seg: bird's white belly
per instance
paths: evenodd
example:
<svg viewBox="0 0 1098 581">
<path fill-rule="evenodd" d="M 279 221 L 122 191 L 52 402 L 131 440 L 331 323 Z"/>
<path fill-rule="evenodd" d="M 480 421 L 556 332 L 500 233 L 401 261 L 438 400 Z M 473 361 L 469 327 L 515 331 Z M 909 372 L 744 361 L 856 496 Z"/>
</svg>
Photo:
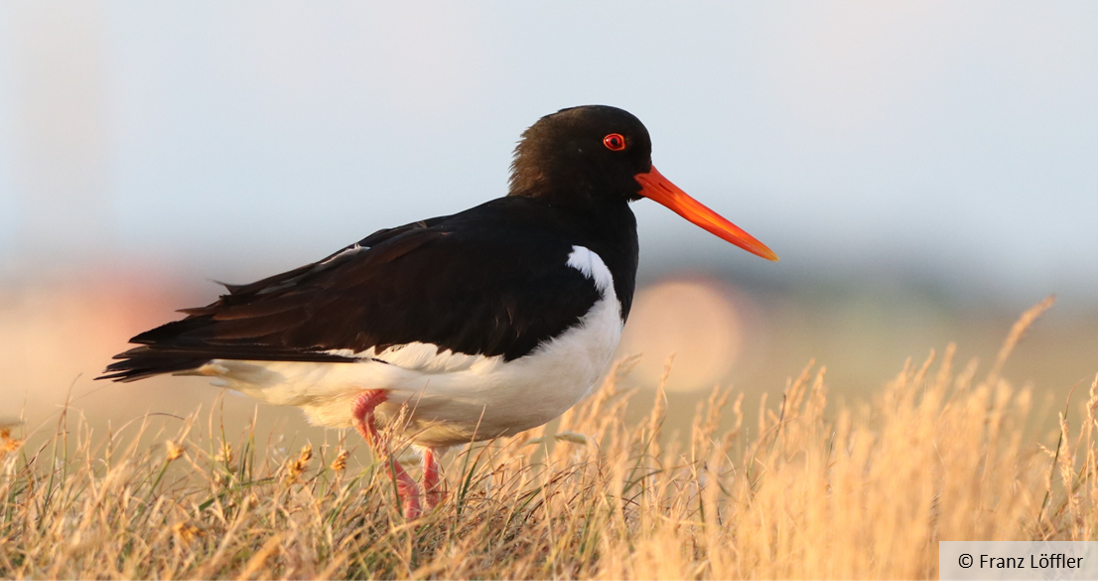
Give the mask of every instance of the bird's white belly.
<svg viewBox="0 0 1098 581">
<path fill-rule="evenodd" d="M 377 409 L 382 423 L 392 419 L 406 403 L 409 422 L 406 434 L 421 445 L 442 446 L 515 434 L 551 421 L 582 399 L 600 378 L 609 363 L 622 333 L 620 306 L 608 268 L 596 254 L 577 245 L 568 262 L 593 280 L 602 296 L 574 326 L 520 358 L 505 362 L 502 356 L 486 357 L 445 351 L 439 354 L 437 345 L 414 342 L 376 353 L 372 350 L 354 355 L 364 359 L 351 363 L 282 362 L 215 360 L 199 369 L 199 373 L 215 376 L 214 384 L 229 387 L 271 404 L 301 406 L 313 423 L 334 427 L 352 426 L 352 402 L 365 390 L 388 390 L 388 400 Z"/>
</svg>

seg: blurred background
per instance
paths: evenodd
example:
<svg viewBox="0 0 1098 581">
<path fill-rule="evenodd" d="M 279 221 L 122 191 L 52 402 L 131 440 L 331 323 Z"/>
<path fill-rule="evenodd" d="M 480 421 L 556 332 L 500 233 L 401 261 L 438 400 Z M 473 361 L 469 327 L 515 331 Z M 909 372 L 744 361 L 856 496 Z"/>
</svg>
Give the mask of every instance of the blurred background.
<svg viewBox="0 0 1098 581">
<path fill-rule="evenodd" d="M 521 131 L 545 114 L 577 104 L 604 103 L 629 109 L 649 126 L 656 165 L 677 184 L 772 247 L 783 259 L 772 264 L 732 247 L 651 202 L 636 203 L 642 249 L 639 295 L 620 352 L 645 354 L 627 381 L 651 389 L 670 354 L 677 354 L 668 382 L 672 409 L 692 414 L 695 402 L 717 383 L 749 394 L 776 393 L 813 358 L 827 366 L 831 392 L 841 399 L 868 397 L 913 359 L 957 341 L 959 361 L 992 359 L 1016 315 L 1048 294 L 1058 295 L 1058 306 L 1033 328 L 1005 373 L 1060 403 L 1074 384 L 1090 385 L 1098 364 L 1098 4 L 983 1 L 810 3 L 767 0 L 735 3 L 443 2 L 296 4 L 196 2 L 170 4 L 18 2 L 0 3 L 0 416 L 25 416 L 29 428 L 51 421 L 68 396 L 88 418 L 117 425 L 152 411 L 182 415 L 214 404 L 221 392 L 194 378 L 168 378 L 123 385 L 92 381 L 131 335 L 177 316 L 173 309 L 210 303 L 221 289 L 210 281 L 245 282 L 313 261 L 380 228 L 460 210 L 505 193 L 511 151 Z M 303 431 L 299 413 L 229 397 L 222 403 L 231 416 Z"/>
</svg>

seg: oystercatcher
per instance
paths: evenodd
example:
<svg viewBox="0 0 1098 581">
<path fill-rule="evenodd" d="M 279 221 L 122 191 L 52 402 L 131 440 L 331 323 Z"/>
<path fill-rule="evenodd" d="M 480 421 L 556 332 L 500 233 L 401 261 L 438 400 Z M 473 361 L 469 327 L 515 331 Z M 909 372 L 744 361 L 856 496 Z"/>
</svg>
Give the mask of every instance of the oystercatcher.
<svg viewBox="0 0 1098 581">
<path fill-rule="evenodd" d="M 214 385 L 230 388 L 269 403 L 301 407 L 314 424 L 341 428 L 354 426 L 381 457 L 388 459 L 407 518 L 420 514 L 420 487 L 390 455 L 381 430 L 402 418 L 402 428 L 423 454 L 425 504 L 431 508 L 440 498 L 437 454 L 449 446 L 514 434 L 550 422 L 587 395 L 609 363 L 630 310 L 638 261 L 637 224 L 628 204 L 646 196 L 719 237 L 767 259 L 778 260 L 770 249 L 672 184 L 652 166 L 649 132 L 633 114 L 610 106 L 581 106 L 546 115 L 525 131 L 515 150 L 508 195 L 461 212 L 379 231 L 315 263 L 245 285 L 225 285 L 228 292 L 207 306 L 180 310 L 188 316 L 140 334 L 129 341 L 141 345 L 118 355 L 100 379 L 131 381 L 165 373 L 208 376 Z"/>
</svg>

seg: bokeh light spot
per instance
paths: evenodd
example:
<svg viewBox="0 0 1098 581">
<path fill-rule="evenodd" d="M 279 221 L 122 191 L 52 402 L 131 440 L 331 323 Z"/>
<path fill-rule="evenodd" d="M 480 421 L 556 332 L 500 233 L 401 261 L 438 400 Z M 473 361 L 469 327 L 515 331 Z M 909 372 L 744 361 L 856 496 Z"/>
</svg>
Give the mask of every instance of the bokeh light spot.
<svg viewBox="0 0 1098 581">
<path fill-rule="evenodd" d="M 732 299 L 732 294 L 720 283 L 709 278 L 667 280 L 643 289 L 637 294 L 621 345 L 622 353 L 642 353 L 643 357 L 635 373 L 638 380 L 647 383 L 655 382 L 661 375 L 668 356 L 676 354 L 666 388 L 672 391 L 691 391 L 710 388 L 727 377 L 739 355 L 742 343 L 741 318 Z"/>
</svg>

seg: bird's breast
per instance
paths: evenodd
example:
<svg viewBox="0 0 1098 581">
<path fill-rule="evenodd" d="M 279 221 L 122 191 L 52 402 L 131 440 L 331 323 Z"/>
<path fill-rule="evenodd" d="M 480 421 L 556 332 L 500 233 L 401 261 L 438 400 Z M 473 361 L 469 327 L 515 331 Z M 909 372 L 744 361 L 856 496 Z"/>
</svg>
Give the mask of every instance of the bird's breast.
<svg viewBox="0 0 1098 581">
<path fill-rule="evenodd" d="M 599 256 L 585 247 L 575 246 L 566 264 L 583 273 L 598 289 L 600 297 L 578 322 L 561 333 L 543 342 L 527 355 L 505 362 L 500 358 L 490 366 L 480 363 L 481 374 L 471 372 L 448 374 L 435 378 L 414 390 L 395 390 L 390 399 L 393 412 L 398 404 L 407 403 L 412 410 L 413 428 L 419 427 L 418 441 L 431 445 L 446 445 L 515 434 L 551 421 L 573 406 L 590 392 L 610 363 L 622 334 L 621 304 L 616 295 L 611 273 Z"/>
</svg>

